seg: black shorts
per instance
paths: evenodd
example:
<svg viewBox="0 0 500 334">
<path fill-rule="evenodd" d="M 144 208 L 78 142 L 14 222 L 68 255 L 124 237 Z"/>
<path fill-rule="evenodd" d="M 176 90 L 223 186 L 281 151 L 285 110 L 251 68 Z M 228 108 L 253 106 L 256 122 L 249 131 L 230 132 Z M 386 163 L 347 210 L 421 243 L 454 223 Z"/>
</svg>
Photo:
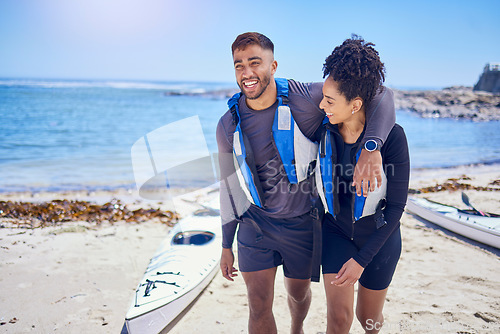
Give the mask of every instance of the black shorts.
<svg viewBox="0 0 500 334">
<path fill-rule="evenodd" d="M 252 272 L 276 267 L 282 264 L 285 277 L 299 279 L 311 279 L 313 244 L 313 221 L 309 212 L 300 216 L 289 218 L 270 218 L 257 209 L 250 208 L 243 216 L 239 225 L 238 236 L 238 256 L 239 268 L 241 272 Z"/>
<path fill-rule="evenodd" d="M 376 290 L 383 290 L 389 286 L 396 268 L 401 252 L 401 237 L 400 230 L 398 227 L 390 236 L 378 252 L 364 270 L 359 280 L 360 284 L 367 289 Z M 330 219 L 325 219 L 323 225 L 322 268 L 323 274 L 338 273 L 344 264 L 346 262 L 357 254 L 363 245 L 356 242 L 356 238 L 352 240 L 336 226 L 334 221 Z"/>
</svg>

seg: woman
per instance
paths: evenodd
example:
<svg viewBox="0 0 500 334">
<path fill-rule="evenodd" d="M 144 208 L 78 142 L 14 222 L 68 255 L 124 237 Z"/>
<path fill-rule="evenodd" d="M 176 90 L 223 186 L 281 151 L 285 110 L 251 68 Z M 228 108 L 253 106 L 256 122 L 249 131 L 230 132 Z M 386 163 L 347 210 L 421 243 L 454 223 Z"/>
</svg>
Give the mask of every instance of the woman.
<svg viewBox="0 0 500 334">
<path fill-rule="evenodd" d="M 383 323 L 382 311 L 386 295 L 401 252 L 400 218 L 406 205 L 409 175 L 409 158 L 406 138 L 402 128 L 395 124 L 382 148 L 373 141 L 362 144 L 365 125 L 365 107 L 382 87 L 385 68 L 372 44 L 354 35 L 340 46 L 336 47 L 324 64 L 324 74 L 323 99 L 320 105 L 329 120 L 320 131 L 319 170 L 317 177 L 318 191 L 328 212 L 323 220 L 323 246 L 322 263 L 327 302 L 327 333 L 348 333 L 353 319 L 354 285 L 359 279 L 356 316 L 367 333 L 378 333 Z M 379 149 L 382 157 L 382 183 L 365 197 L 357 196 L 352 185 L 352 177 L 357 158 L 363 147 L 368 150 Z"/>
</svg>

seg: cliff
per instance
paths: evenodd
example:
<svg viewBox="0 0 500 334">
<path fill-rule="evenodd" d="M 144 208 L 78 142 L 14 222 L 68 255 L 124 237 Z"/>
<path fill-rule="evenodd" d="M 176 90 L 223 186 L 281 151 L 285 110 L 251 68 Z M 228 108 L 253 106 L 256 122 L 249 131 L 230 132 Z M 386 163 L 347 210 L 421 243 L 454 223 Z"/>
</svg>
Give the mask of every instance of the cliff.
<svg viewBox="0 0 500 334">
<path fill-rule="evenodd" d="M 473 89 L 475 91 L 483 91 L 496 93 L 500 93 L 500 64 L 487 64 L 484 69 L 484 70 L 476 84 Z"/>
</svg>

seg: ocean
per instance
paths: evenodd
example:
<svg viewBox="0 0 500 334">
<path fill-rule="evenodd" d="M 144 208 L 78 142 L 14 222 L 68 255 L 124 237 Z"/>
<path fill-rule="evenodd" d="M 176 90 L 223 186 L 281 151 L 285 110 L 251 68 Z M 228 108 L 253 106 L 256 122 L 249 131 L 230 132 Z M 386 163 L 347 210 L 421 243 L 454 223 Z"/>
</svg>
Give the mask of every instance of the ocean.
<svg viewBox="0 0 500 334">
<path fill-rule="evenodd" d="M 235 83 L 91 81 L 75 80 L 38 80 L 0 79 L 0 192 L 90 190 L 124 188 L 135 188 L 134 170 L 131 149 L 142 138 L 160 128 L 189 117 L 198 117 L 209 153 L 217 153 L 215 131 L 218 120 L 227 109 L 226 98 L 221 92 L 237 88 Z M 474 122 L 466 120 L 423 118 L 411 112 L 397 110 L 397 122 L 404 127 L 409 142 L 412 168 L 442 167 L 478 163 L 500 163 L 500 121 Z M 201 139 L 190 130 L 177 128 L 183 139 L 182 143 L 172 138 L 168 144 L 169 157 L 186 154 L 186 147 L 197 145 Z M 194 186 L 187 181 L 179 186 Z"/>
</svg>

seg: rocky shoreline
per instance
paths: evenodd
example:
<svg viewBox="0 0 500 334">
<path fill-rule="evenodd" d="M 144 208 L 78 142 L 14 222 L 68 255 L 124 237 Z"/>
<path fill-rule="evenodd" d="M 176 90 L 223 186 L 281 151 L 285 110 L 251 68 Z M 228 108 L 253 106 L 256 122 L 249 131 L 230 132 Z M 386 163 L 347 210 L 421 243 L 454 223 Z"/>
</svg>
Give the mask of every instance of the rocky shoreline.
<svg viewBox="0 0 500 334">
<path fill-rule="evenodd" d="M 472 87 L 455 86 L 438 90 L 424 90 L 406 91 L 394 89 L 395 103 L 396 110 L 402 109 L 412 111 L 419 114 L 423 117 L 440 118 L 467 119 L 477 121 L 483 121 L 500 120 L 500 94 L 496 94 L 482 91 L 473 91 Z"/>
<path fill-rule="evenodd" d="M 432 118 L 442 118 L 465 119 L 477 121 L 483 121 L 500 120 L 500 94 L 491 93 L 482 91 L 473 91 L 472 87 L 456 86 L 438 90 L 414 90 L 408 91 L 392 88 L 394 93 L 396 110 L 407 110 L 418 113 L 423 117 Z M 177 96 L 181 95 L 194 96 L 198 96 L 215 99 L 226 99 L 231 97 L 238 90 L 234 89 L 222 89 L 220 90 L 188 92 L 165 92 L 165 96 Z"/>
</svg>

